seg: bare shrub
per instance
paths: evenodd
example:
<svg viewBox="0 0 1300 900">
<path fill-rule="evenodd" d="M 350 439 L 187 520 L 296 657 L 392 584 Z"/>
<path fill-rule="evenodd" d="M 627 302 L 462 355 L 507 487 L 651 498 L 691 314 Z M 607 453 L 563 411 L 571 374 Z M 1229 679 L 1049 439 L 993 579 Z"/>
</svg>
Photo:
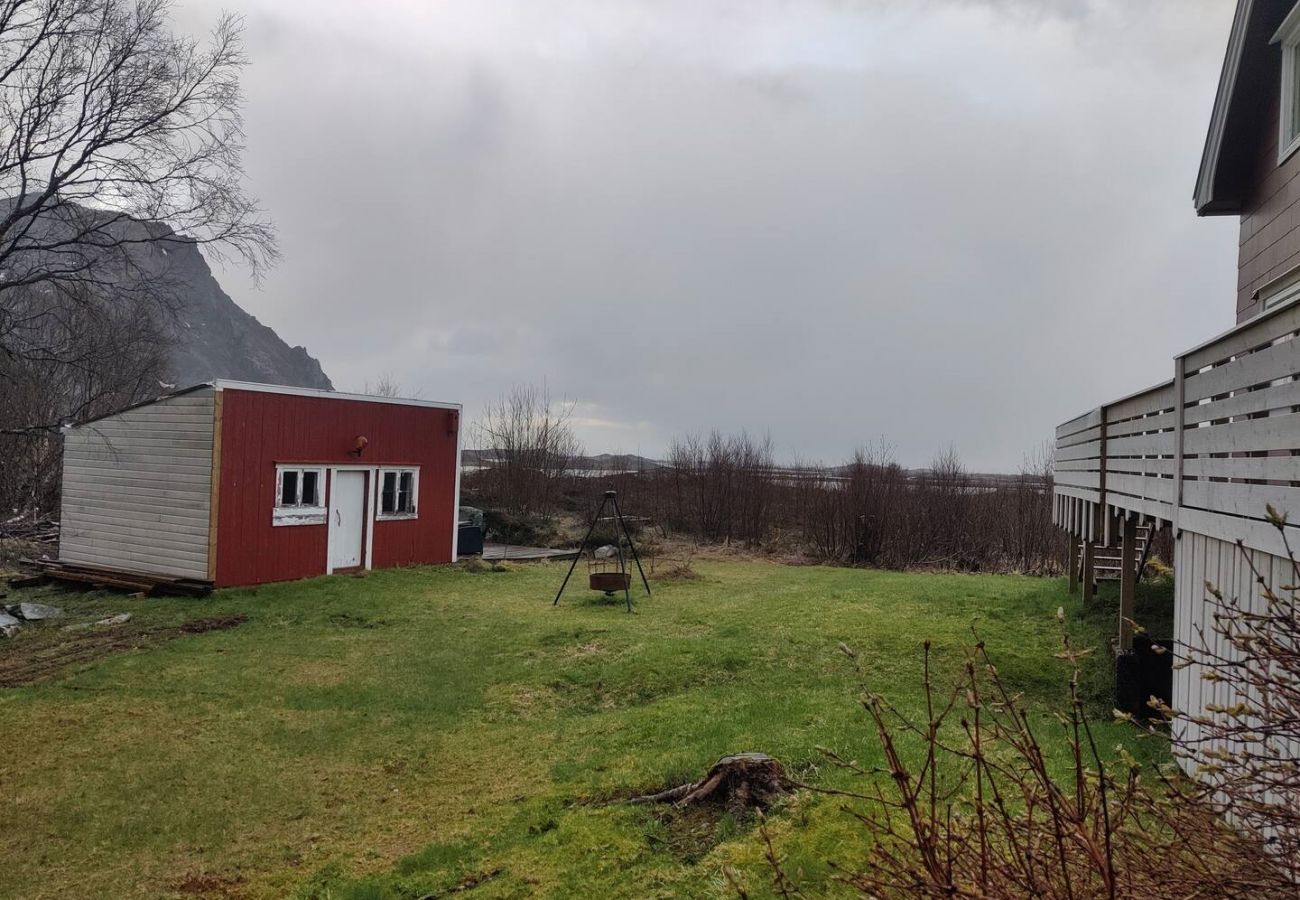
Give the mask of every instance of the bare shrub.
<svg viewBox="0 0 1300 900">
<path fill-rule="evenodd" d="M 716 430 L 705 437 L 691 435 L 675 440 L 670 447 L 667 464 L 672 501 L 669 507 L 670 521 L 675 528 L 695 533 L 705 540 L 719 543 L 742 542 L 749 546 L 759 546 L 771 533 L 776 491 L 771 437 L 756 438 L 743 431 L 736 435 L 725 435 Z"/>
<path fill-rule="evenodd" d="M 1051 574 L 1057 572 L 1064 543 L 1051 523 L 1052 480 L 1050 454 L 1039 453 L 1028 459 L 1018 476 L 992 478 L 967 472 L 953 448 L 942 452 L 926 470 L 906 471 L 894 460 L 891 446 L 883 443 L 856 451 L 850 463 L 837 469 L 809 468 L 801 472 L 791 508 L 809 551 L 823 560 L 897 568 L 938 567 L 969 571 L 1018 571 Z"/>
<path fill-rule="evenodd" d="M 847 464 L 826 466 L 800 461 L 782 467 L 775 462 L 772 440 L 742 431 L 731 436 L 715 431 L 706 435 L 688 434 L 673 440 L 663 465 L 638 463 L 590 473 L 573 468 L 571 475 L 555 480 L 550 502 L 586 518 L 594 513 L 605 490 L 617 490 L 624 513 L 649 519 L 658 529 L 703 542 L 807 555 L 821 561 L 892 568 L 930 567 L 969 571 L 1013 571 L 1038 574 L 1060 573 L 1066 541 L 1052 524 L 1052 480 L 1050 447 L 1028 455 L 1018 474 L 997 476 L 968 472 L 953 448 L 943 451 L 926 470 L 906 470 L 896 460 L 893 447 L 885 441 L 856 450 Z M 470 478 L 470 491 L 489 479 Z M 491 453 L 485 463 L 495 468 Z"/>
<path fill-rule="evenodd" d="M 582 447 L 570 423 L 574 404 L 553 401 L 546 386 L 519 385 L 488 405 L 481 419 L 473 426 L 472 433 L 478 446 L 483 467 L 475 476 L 475 482 L 485 501 L 496 505 L 511 516 L 525 520 L 536 518 L 549 519 L 559 507 L 565 481 L 571 476 L 575 458 L 582 454 Z"/>
<path fill-rule="evenodd" d="M 924 717 L 915 720 L 862 681 L 863 704 L 885 755 L 884 770 L 869 771 L 831 753 L 831 760 L 863 778 L 861 791 L 823 790 L 864 802 L 850 810 L 862 827 L 867 862 L 837 868 L 846 883 L 868 896 L 895 898 L 975 898 L 1028 896 L 1050 898 L 1137 897 L 1167 898 L 1296 897 L 1297 888 L 1278 858 L 1256 837 L 1229 828 L 1197 789 L 1172 772 L 1147 773 L 1125 753 L 1113 765 L 1101 756 L 1080 689 L 1080 666 L 1090 651 L 1073 647 L 1065 637 L 1060 655 L 1068 670 L 1068 705 L 1055 714 L 1069 750 L 1067 760 L 1053 760 L 1038 738 L 1039 723 L 1012 686 L 1005 683 L 980 642 L 969 651 L 962 674 L 949 691 L 935 688 L 928 642 L 923 661 Z M 920 743 L 920 764 L 912 764 L 907 749 Z M 768 863 L 779 871 L 780 861 L 773 852 Z"/>
</svg>

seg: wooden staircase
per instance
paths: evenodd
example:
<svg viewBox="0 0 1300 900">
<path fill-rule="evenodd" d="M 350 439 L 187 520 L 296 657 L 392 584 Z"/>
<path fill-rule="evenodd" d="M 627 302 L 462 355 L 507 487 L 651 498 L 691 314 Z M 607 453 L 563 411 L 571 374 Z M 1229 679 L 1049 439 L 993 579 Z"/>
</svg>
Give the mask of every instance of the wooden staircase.
<svg viewBox="0 0 1300 900">
<path fill-rule="evenodd" d="M 1121 565 L 1121 549 L 1118 536 L 1112 545 L 1107 546 L 1097 545 L 1094 549 L 1094 576 L 1096 581 L 1119 581 Z M 1151 527 L 1144 525 L 1138 525 L 1136 531 L 1136 575 L 1139 581 L 1148 559 L 1151 543 Z M 1081 565 L 1077 577 L 1083 578 Z M 1079 558 L 1083 557 L 1081 544 Z"/>
</svg>

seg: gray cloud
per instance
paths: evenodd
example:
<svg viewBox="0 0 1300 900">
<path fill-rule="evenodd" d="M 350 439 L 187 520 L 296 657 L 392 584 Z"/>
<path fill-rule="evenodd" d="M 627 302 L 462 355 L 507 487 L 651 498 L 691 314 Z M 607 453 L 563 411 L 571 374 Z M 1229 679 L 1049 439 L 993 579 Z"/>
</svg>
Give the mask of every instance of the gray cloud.
<svg viewBox="0 0 1300 900">
<path fill-rule="evenodd" d="M 258 292 L 233 271 L 221 276 L 238 300 L 292 343 L 306 343 L 343 388 L 387 372 L 428 397 L 464 401 L 471 413 L 514 381 L 547 381 L 553 392 L 575 398 L 589 448 L 660 453 L 671 435 L 715 426 L 770 432 L 782 453 L 834 460 L 883 433 L 913 465 L 951 443 L 977 468 L 1010 469 L 1064 417 L 1169 376 L 1171 354 L 1230 325 L 1235 283 L 1235 220 L 1196 220 L 1189 199 L 1233 4 L 1227 0 L 792 3 L 393 2 L 358 17 L 355 4 L 245 1 L 251 66 L 246 77 L 250 181 L 281 227 L 285 260 Z M 186 28 L 211 20 L 218 6 L 190 0 L 179 11 Z"/>
</svg>

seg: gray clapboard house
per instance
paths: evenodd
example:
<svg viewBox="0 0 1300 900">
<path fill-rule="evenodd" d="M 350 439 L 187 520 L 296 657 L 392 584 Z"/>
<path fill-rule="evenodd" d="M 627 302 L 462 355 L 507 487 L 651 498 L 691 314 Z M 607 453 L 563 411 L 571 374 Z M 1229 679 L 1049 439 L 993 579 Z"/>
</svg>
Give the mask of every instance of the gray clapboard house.
<svg viewBox="0 0 1300 900">
<path fill-rule="evenodd" d="M 1293 0 L 1239 0 L 1194 193 L 1197 214 L 1240 216 L 1238 291 L 1232 302 L 1236 326 L 1173 357 L 1172 378 L 1092 409 L 1056 428 L 1055 521 L 1071 535 L 1070 583 L 1090 599 L 1099 576 L 1108 571 L 1120 580 L 1120 618 L 1115 627 L 1120 653 L 1132 652 L 1135 576 L 1145 532 L 1169 527 L 1174 538 L 1175 646 L 1183 657 L 1192 647 L 1233 659 L 1237 653 L 1217 628 L 1208 583 L 1256 614 L 1266 607 L 1257 577 L 1279 589 L 1296 581 L 1287 547 L 1300 549 L 1300 260 L 1300 5 Z M 1210 707 L 1231 708 L 1239 699 L 1230 685 L 1203 678 L 1200 665 L 1175 668 L 1171 705 L 1185 714 L 1174 723 L 1174 737 L 1186 746 L 1212 752 L 1223 748 L 1204 745 L 1195 717 Z M 1268 520 L 1269 504 L 1290 517 L 1283 529 Z"/>
</svg>

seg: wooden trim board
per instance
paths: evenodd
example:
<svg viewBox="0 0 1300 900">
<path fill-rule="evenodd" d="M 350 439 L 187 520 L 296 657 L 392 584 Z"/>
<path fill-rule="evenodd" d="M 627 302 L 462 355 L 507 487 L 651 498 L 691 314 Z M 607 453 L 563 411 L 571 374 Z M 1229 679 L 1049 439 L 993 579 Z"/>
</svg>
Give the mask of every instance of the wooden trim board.
<svg viewBox="0 0 1300 900">
<path fill-rule="evenodd" d="M 217 390 L 214 395 L 213 430 L 213 443 L 211 461 L 208 550 L 207 569 L 209 581 L 216 582 L 221 462 L 223 393 Z"/>
</svg>

